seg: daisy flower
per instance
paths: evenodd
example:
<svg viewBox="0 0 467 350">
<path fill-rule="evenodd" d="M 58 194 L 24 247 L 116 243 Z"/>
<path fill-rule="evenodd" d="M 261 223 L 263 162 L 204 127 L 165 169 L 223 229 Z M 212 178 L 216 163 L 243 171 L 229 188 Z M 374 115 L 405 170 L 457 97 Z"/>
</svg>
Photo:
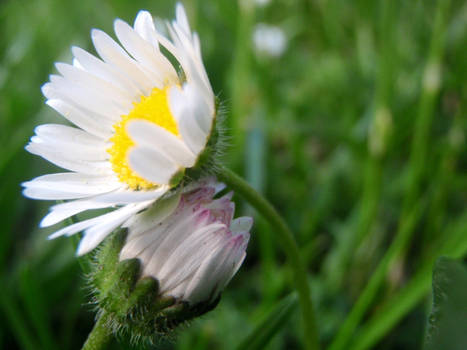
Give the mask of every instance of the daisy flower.
<svg viewBox="0 0 467 350">
<path fill-rule="evenodd" d="M 168 37 L 156 29 L 151 15 L 146 11 L 139 11 L 133 27 L 118 18 L 113 25 L 120 45 L 103 31 L 93 29 L 90 35 L 99 58 L 78 47 L 72 47 L 73 64 L 56 63 L 59 75 L 50 75 L 50 81 L 41 88 L 47 104 L 76 126 L 49 124 L 38 126 L 26 149 L 31 152 L 68 171 L 60 173 L 44 175 L 24 183 L 24 195 L 34 199 L 68 201 L 51 207 L 50 213 L 40 222 L 42 227 L 53 225 L 69 217 L 90 209 L 116 208 L 111 212 L 70 225 L 52 234 L 50 238 L 84 232 L 77 254 L 85 254 L 94 248 L 112 231 L 120 226 L 136 213 L 148 207 L 180 182 L 186 169 L 196 166 L 212 132 L 216 113 L 215 98 L 202 61 L 199 37 L 191 32 L 185 11 L 181 4 L 176 5 L 176 20 L 167 24 Z"/>
</svg>

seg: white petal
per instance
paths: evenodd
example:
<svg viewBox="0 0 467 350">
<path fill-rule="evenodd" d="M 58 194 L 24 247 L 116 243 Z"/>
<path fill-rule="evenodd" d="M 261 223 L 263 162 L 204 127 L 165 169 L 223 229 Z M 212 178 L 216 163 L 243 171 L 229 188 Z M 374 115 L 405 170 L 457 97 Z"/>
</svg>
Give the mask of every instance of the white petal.
<svg viewBox="0 0 467 350">
<path fill-rule="evenodd" d="M 230 239 L 230 253 L 228 262 L 225 266 L 226 271 L 224 274 L 223 279 L 220 280 L 216 290 L 219 292 L 227 285 L 238 270 L 243 262 L 246 256 L 246 249 L 249 241 L 250 235 L 249 233 L 243 233 L 235 236 Z"/>
<path fill-rule="evenodd" d="M 129 122 L 127 125 L 127 131 L 135 143 L 142 146 L 146 146 L 152 149 L 158 150 L 175 163 L 184 167 L 192 167 L 194 164 L 196 159 L 194 155 L 184 144 L 181 140 L 171 133 L 156 124 L 141 120 L 135 120 Z"/>
<path fill-rule="evenodd" d="M 186 288 L 184 298 L 186 300 L 193 304 L 209 300 L 219 279 L 219 275 L 218 273 L 220 265 L 224 264 L 227 253 L 225 249 L 222 245 L 218 245 L 215 250 L 214 248 L 208 253 L 200 266 L 192 277 Z"/>
<path fill-rule="evenodd" d="M 109 154 L 106 150 L 104 142 L 100 145 L 97 143 L 94 145 L 76 141 L 70 138 L 66 139 L 65 135 L 55 138 L 46 135 L 45 137 L 41 136 L 34 136 L 31 138 L 31 142 L 26 149 L 30 150 L 34 150 L 35 154 L 45 155 L 46 154 L 56 154 L 64 158 L 72 159 L 82 161 L 103 161 L 109 158 Z"/>
<path fill-rule="evenodd" d="M 114 176 L 97 176 L 68 172 L 66 173 L 59 173 L 44 175 L 36 178 L 31 181 L 23 183 L 23 186 L 33 188 L 56 189 L 62 191 L 78 192 L 82 193 L 93 194 L 104 193 L 115 189 L 122 186 Z"/>
<path fill-rule="evenodd" d="M 220 182 L 217 182 L 214 178 L 214 180 L 215 194 L 216 194 L 222 191 L 227 187 L 224 183 Z"/>
<path fill-rule="evenodd" d="M 90 89 L 78 85 L 60 76 L 52 75 L 50 78 L 51 82 L 49 84 L 45 84 L 42 90 L 44 96 L 50 99 L 60 99 L 72 104 L 77 108 L 86 112 L 91 112 L 96 118 L 109 120 L 113 123 L 118 120 L 120 116 L 125 114 L 128 112 L 127 108 L 123 108 L 106 96 Z"/>
<path fill-rule="evenodd" d="M 41 176 L 22 184 L 25 188 L 24 195 L 28 197 L 37 199 L 56 200 L 83 198 L 113 190 L 118 185 L 108 177 L 91 177 L 83 174 L 71 173 L 59 173 Z"/>
<path fill-rule="evenodd" d="M 38 154 L 45 157 L 48 154 L 60 155 L 60 157 L 82 161 L 88 161 L 92 162 L 99 161 L 104 161 L 108 159 L 109 155 L 106 150 L 107 149 L 101 147 L 97 148 L 91 146 L 62 142 L 62 140 L 55 140 L 51 141 L 42 139 L 37 136 L 31 137 L 31 143 L 25 148 L 34 154 Z"/>
<path fill-rule="evenodd" d="M 180 197 L 179 195 L 175 195 L 168 198 L 159 200 L 157 204 L 153 205 L 147 210 L 134 216 L 127 221 L 123 226 L 129 228 L 127 240 L 120 254 L 120 260 L 138 257 L 144 265 L 149 261 L 152 256 L 154 251 L 161 245 L 162 241 L 166 239 L 166 232 L 167 228 L 172 226 L 174 222 L 173 217 L 169 217 L 177 207 Z"/>
<path fill-rule="evenodd" d="M 77 128 L 59 124 L 47 124 L 43 125 L 39 125 L 35 129 L 36 136 L 31 137 L 31 143 L 39 143 L 46 147 L 53 148 L 67 154 L 71 157 L 87 160 L 104 160 L 109 158 L 109 153 L 105 150 L 109 147 L 108 143 L 97 137 L 89 133 Z"/>
<path fill-rule="evenodd" d="M 200 60 L 202 56 L 201 51 L 201 46 L 199 37 L 197 33 L 196 32 L 192 34 L 193 40 L 193 45 L 195 49 L 198 58 L 199 56 Z M 203 69 L 204 71 L 204 67 L 203 65 Z"/>
<path fill-rule="evenodd" d="M 180 283 L 194 274 L 197 269 L 201 266 L 203 262 L 211 253 L 219 243 L 218 242 L 221 238 L 219 237 L 220 233 L 226 227 L 220 224 L 213 224 L 199 229 L 192 233 L 186 240 L 181 242 L 173 251 L 169 256 L 160 270 L 157 275 L 161 285 L 161 292 L 175 288 Z"/>
<path fill-rule="evenodd" d="M 132 109 L 133 105 L 132 104 L 133 100 L 132 96 L 125 91 L 114 85 L 82 69 L 63 63 L 57 63 L 56 66 L 57 70 L 64 76 L 64 78 L 81 86 L 91 90 L 98 95 L 108 97 L 115 103 L 128 111 Z"/>
<path fill-rule="evenodd" d="M 81 221 L 65 227 L 48 236 L 48 239 L 54 239 L 64 235 L 66 236 L 70 236 L 77 233 L 82 231 L 87 228 L 105 219 L 106 216 L 111 214 L 113 213 L 109 213 L 94 218 Z"/>
<path fill-rule="evenodd" d="M 157 203 L 147 210 L 133 217 L 129 222 L 125 224 L 125 227 L 132 227 L 132 230 L 130 230 L 128 238 L 129 239 L 134 235 L 145 231 L 157 226 L 160 222 L 167 218 L 169 215 L 173 213 L 179 204 L 180 200 L 181 192 L 177 190 L 177 193 L 171 195 L 166 198 L 162 198 L 157 201 Z"/>
<path fill-rule="evenodd" d="M 86 229 L 84 236 L 79 245 L 77 251 L 78 256 L 88 253 L 106 238 L 106 236 L 126 221 L 126 220 L 137 212 L 143 209 L 146 205 L 145 203 L 141 203 L 137 205 L 131 204 L 107 214 L 101 216 L 102 220 L 97 224 Z"/>
<path fill-rule="evenodd" d="M 79 222 L 63 228 L 52 234 L 47 239 L 54 239 L 63 235 L 69 236 L 89 228 L 95 225 L 104 224 L 118 220 L 123 220 L 122 223 L 130 216 L 136 212 L 144 208 L 144 205 L 141 204 L 137 205 L 131 205 L 131 204 L 97 217 Z"/>
<path fill-rule="evenodd" d="M 30 143 L 24 148 L 31 153 L 42 157 L 52 163 L 62 168 L 72 171 L 92 175 L 110 175 L 112 172 L 110 164 L 108 161 L 89 161 L 81 159 L 73 159 L 59 150 L 55 150 L 42 144 L 36 143 Z"/>
<path fill-rule="evenodd" d="M 172 177 L 179 169 L 179 167 L 160 152 L 151 148 L 142 146 L 135 146 L 129 151 L 128 158 L 128 162 L 132 170 L 136 172 L 140 176 L 146 180 L 158 184 L 169 184 Z"/>
<path fill-rule="evenodd" d="M 77 256 L 83 255 L 89 252 L 95 248 L 100 243 L 113 231 L 123 223 L 132 214 L 121 215 L 120 217 L 115 217 L 99 223 L 87 229 L 84 233 L 84 235 L 79 244 L 76 252 Z"/>
<path fill-rule="evenodd" d="M 50 207 L 51 210 L 68 210 L 79 209 L 83 210 L 94 209 L 98 209 L 105 208 L 118 205 L 116 204 L 118 203 L 103 203 L 95 202 L 91 196 L 91 198 L 75 200 L 57 204 Z"/>
<path fill-rule="evenodd" d="M 163 242 L 149 251 L 148 259 L 145 264 L 144 274 L 151 276 L 159 276 L 158 273 L 161 268 L 176 248 L 196 229 L 195 218 L 198 217 L 199 213 L 183 213 L 186 215 L 177 215 L 172 218 L 173 225 L 170 226 L 165 235 Z"/>
<path fill-rule="evenodd" d="M 121 20 L 116 20 L 114 24 L 116 34 L 119 40 L 124 47 L 138 62 L 142 64 L 144 68 L 152 72 L 157 80 L 157 85 L 161 85 L 168 82 L 175 83 L 178 81 L 177 73 L 166 57 L 162 55 L 158 49 L 146 41 L 125 22 Z"/>
<path fill-rule="evenodd" d="M 86 70 L 81 64 L 78 60 L 77 58 L 73 58 L 72 63 L 73 66 L 80 69 L 84 71 L 86 71 Z"/>
<path fill-rule="evenodd" d="M 54 239 L 61 236 L 70 236 L 75 234 L 95 225 L 105 222 L 105 223 L 116 220 L 120 218 L 127 218 L 127 215 L 131 215 L 134 211 L 134 205 L 128 205 L 124 207 L 113 211 L 109 213 L 98 216 L 94 218 L 78 222 L 74 224 L 65 227 L 50 235 L 47 239 Z"/>
<path fill-rule="evenodd" d="M 230 272 L 227 272 L 224 277 L 223 281 L 221 281 L 217 287 L 217 291 L 219 292 L 223 290 L 224 288 L 230 281 L 237 272 L 242 264 L 246 256 L 246 251 L 242 250 L 243 253 L 234 257 L 233 262 L 230 266 L 234 266 L 230 269 Z"/>
<path fill-rule="evenodd" d="M 75 201 L 59 204 L 51 207 L 51 211 L 42 219 L 40 223 L 40 227 L 47 227 L 55 224 L 72 216 L 80 213 L 87 210 L 96 209 L 100 209 L 107 208 L 113 206 L 113 204 L 105 203 L 96 203 L 92 201 L 88 200 L 77 200 Z"/>
<path fill-rule="evenodd" d="M 49 99 L 46 103 L 58 112 L 64 117 L 75 125 L 92 134 L 106 140 L 112 136 L 113 132 L 112 127 L 112 123 L 107 122 L 101 119 L 95 118 L 91 115 L 87 115 L 82 111 L 75 107 L 70 104 L 58 99 Z"/>
<path fill-rule="evenodd" d="M 160 88 L 163 86 L 154 86 L 156 82 L 152 82 L 149 78 L 141 69 L 135 61 L 129 57 L 126 53 L 112 38 L 102 31 L 95 29 L 93 29 L 91 33 L 92 40 L 97 51 L 104 61 L 112 64 L 131 78 L 143 90 L 145 95 L 148 95 L 154 87 L 158 87 Z"/>
<path fill-rule="evenodd" d="M 95 148 L 103 148 L 107 147 L 107 143 L 103 141 L 99 138 L 91 134 L 79 129 L 65 125 L 59 124 L 44 124 L 36 127 L 35 132 L 41 139 L 49 141 L 58 140 L 62 143 L 66 143 L 81 144 L 85 146 L 91 146 Z"/>
<path fill-rule="evenodd" d="M 155 243 L 158 244 L 164 237 L 160 231 L 153 231 L 146 234 L 137 235 L 137 237 L 133 237 L 130 239 L 128 237 L 126 242 L 120 253 L 120 261 L 127 259 L 131 259 L 137 257 L 141 260 L 144 265 L 144 261 L 139 255 L 143 253 L 146 249 L 150 249 L 151 245 Z"/>
<path fill-rule="evenodd" d="M 214 117 L 214 111 L 210 109 L 197 87 L 193 84 L 185 83 L 181 92 L 177 86 L 173 87 L 170 92 L 176 94 L 176 91 L 180 92 L 179 97 L 174 97 L 175 101 L 169 101 L 172 111 L 176 113 L 174 116 L 179 123 L 185 118 L 196 124 L 205 136 L 206 135 L 210 134 Z M 181 109 L 181 111 L 177 110 Z"/>
<path fill-rule="evenodd" d="M 26 187 L 23 191 L 23 195 L 29 198 L 35 199 L 46 200 L 64 200 L 80 198 L 84 198 L 89 196 L 88 194 L 68 192 L 61 191 L 41 188 L 30 187 Z"/>
<path fill-rule="evenodd" d="M 46 227 L 51 226 L 70 217 L 79 213 L 83 211 L 83 209 L 71 209 L 67 210 L 53 211 L 47 214 L 41 221 L 39 225 L 41 227 Z"/>
<path fill-rule="evenodd" d="M 179 61 L 187 78 L 187 82 L 195 85 L 198 89 L 202 90 L 208 104 L 213 108 L 213 93 L 202 60 L 200 53 L 199 42 L 193 42 L 197 40 L 197 36 L 190 37 L 189 33 L 185 33 L 178 23 L 174 22 L 172 25 L 168 25 L 168 29 L 175 46 L 174 50 L 178 53 L 180 59 Z"/>
<path fill-rule="evenodd" d="M 82 66 L 84 69 L 106 81 L 116 85 L 121 89 L 125 91 L 131 96 L 132 100 L 136 101 L 143 92 L 137 85 L 124 74 L 120 72 L 113 66 L 102 61 L 86 51 L 78 47 L 72 47 L 72 52 L 74 56 Z"/>
<path fill-rule="evenodd" d="M 243 261 L 245 254 L 243 250 L 239 247 L 232 247 L 230 243 L 229 243 L 222 245 L 222 244 L 217 247 L 217 252 L 206 259 L 203 265 L 192 279 L 186 290 L 185 298 L 191 303 L 195 304 L 199 302 L 205 301 L 210 297 L 215 298 L 220 291 L 221 291 L 236 272 Z"/>
<path fill-rule="evenodd" d="M 190 103 L 189 92 L 184 89 L 182 90 L 176 86 L 173 86 L 169 92 L 169 105 L 172 113 L 177 122 L 180 134 L 182 138 L 192 152 L 197 156 L 203 150 L 207 140 L 207 133 L 203 132 L 195 119 L 193 107 Z"/>
<path fill-rule="evenodd" d="M 231 231 L 235 233 L 238 232 L 249 232 L 253 224 L 253 218 L 244 216 L 246 217 L 240 217 L 233 220 L 230 226 Z"/>
<path fill-rule="evenodd" d="M 161 186 L 154 190 L 142 191 L 124 190 L 113 192 L 108 193 L 93 197 L 93 201 L 101 203 L 126 204 L 131 203 L 148 201 L 152 201 L 156 200 L 166 193 L 169 189 L 169 186 Z"/>
<path fill-rule="evenodd" d="M 144 39 L 152 44 L 154 48 L 159 51 L 159 45 L 156 36 L 155 37 L 156 31 L 153 19 L 150 13 L 143 10 L 138 12 L 134 24 L 134 28 L 137 33 Z"/>
<path fill-rule="evenodd" d="M 156 70 L 156 73 L 161 73 L 157 71 L 157 64 L 154 60 L 153 47 L 138 34 L 134 30 L 132 27 L 122 20 L 116 19 L 114 22 L 114 28 L 116 35 L 123 47 L 133 58 L 142 63 L 149 63 L 149 66 L 155 66 Z"/>
<path fill-rule="evenodd" d="M 188 34 L 191 32 L 189 24 L 184 7 L 183 6 L 181 3 L 177 3 L 176 8 L 176 20 L 177 22 L 186 33 Z"/>
<path fill-rule="evenodd" d="M 188 98 L 190 99 L 190 103 L 193 112 L 194 118 L 202 131 L 208 135 L 211 131 L 212 125 L 213 123 L 214 113 L 205 102 L 199 90 L 192 84 L 186 84 L 185 88 L 187 92 Z"/>
</svg>

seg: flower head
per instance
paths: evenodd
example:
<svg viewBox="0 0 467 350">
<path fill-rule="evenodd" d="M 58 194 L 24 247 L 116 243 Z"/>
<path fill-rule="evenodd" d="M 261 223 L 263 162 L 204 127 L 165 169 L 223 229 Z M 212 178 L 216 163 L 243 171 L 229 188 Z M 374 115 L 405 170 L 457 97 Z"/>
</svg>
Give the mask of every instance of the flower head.
<svg viewBox="0 0 467 350">
<path fill-rule="evenodd" d="M 126 224 L 128 231 L 127 239 L 120 254 L 120 260 L 137 258 L 141 261 L 143 277 L 149 276 L 158 280 L 161 294 L 194 304 L 201 302 L 214 300 L 236 272 L 243 261 L 253 219 L 249 217 L 234 218 L 234 204 L 231 200 L 232 192 L 214 200 L 213 198 L 217 191 L 215 183 L 210 181 L 182 195 L 172 197 L 151 210 L 139 214 Z"/>
<path fill-rule="evenodd" d="M 147 210 L 134 216 L 124 225 L 127 231 L 126 237 L 118 232 L 110 237 L 97 252 L 95 265 L 90 275 L 96 302 L 100 311 L 110 317 L 109 327 L 116 332 L 123 329 L 131 333 L 134 339 L 142 338 L 149 340 L 170 334 L 178 325 L 203 314 L 214 308 L 220 300 L 220 293 L 237 271 L 245 257 L 252 221 L 250 217 L 233 218 L 234 212 L 234 204 L 231 200 L 231 193 L 216 199 L 216 194 L 221 187 L 210 178 L 187 186 L 179 195 L 163 199 Z"/>
<path fill-rule="evenodd" d="M 176 8 L 176 20 L 167 24 L 168 38 L 156 29 L 151 15 L 146 11 L 139 11 L 133 27 L 118 19 L 113 23 L 120 45 L 102 31 L 94 29 L 91 33 L 93 43 L 100 59 L 78 47 L 72 47 L 73 64 L 57 63 L 56 67 L 60 75 L 52 75 L 42 89 L 48 104 L 77 127 L 53 124 L 39 125 L 26 149 L 69 172 L 45 175 L 24 183 L 24 194 L 30 198 L 50 200 L 72 200 L 52 207 L 50 213 L 41 221 L 41 226 L 50 226 L 85 210 L 119 207 L 112 212 L 68 226 L 54 233 L 51 238 L 73 234 L 84 230 L 84 236 L 78 249 L 78 254 L 87 253 L 95 247 L 112 231 L 138 212 L 147 207 L 181 182 L 185 169 L 196 167 L 214 127 L 216 109 L 214 95 L 202 62 L 199 39 L 196 33 L 191 32 L 183 6 L 179 3 Z"/>
</svg>

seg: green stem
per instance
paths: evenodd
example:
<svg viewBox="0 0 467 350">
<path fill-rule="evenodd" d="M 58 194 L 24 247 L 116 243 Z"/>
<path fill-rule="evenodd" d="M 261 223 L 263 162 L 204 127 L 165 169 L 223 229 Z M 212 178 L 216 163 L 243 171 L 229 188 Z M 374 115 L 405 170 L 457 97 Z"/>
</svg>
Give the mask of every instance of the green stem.
<svg viewBox="0 0 467 350">
<path fill-rule="evenodd" d="M 108 343 L 111 339 L 111 333 L 107 326 L 107 318 L 105 314 L 104 314 L 99 317 L 92 330 L 82 348 L 82 350 L 98 350 L 105 349 Z"/>
<path fill-rule="evenodd" d="M 295 284 L 299 297 L 303 319 L 305 343 L 307 349 L 311 349 L 316 350 L 320 348 L 318 340 L 318 334 L 314 316 L 314 310 L 312 302 L 311 293 L 308 283 L 306 270 L 300 258 L 300 252 L 294 237 L 291 231 L 283 219 L 269 202 L 257 192 L 244 180 L 229 169 L 222 167 L 218 173 L 219 179 L 224 182 L 233 189 L 245 199 L 262 215 L 267 219 L 272 227 L 275 228 L 280 237 L 282 245 L 293 269 Z"/>
</svg>

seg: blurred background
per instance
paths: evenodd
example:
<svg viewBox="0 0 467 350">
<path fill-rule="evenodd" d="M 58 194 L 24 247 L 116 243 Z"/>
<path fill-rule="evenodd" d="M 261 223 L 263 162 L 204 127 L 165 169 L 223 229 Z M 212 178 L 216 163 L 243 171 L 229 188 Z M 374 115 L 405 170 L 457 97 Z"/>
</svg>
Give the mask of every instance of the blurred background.
<svg viewBox="0 0 467 350">
<path fill-rule="evenodd" d="M 467 3 L 462 0 L 377 0 L 285 0 L 217 1 L 185 0 L 191 27 L 200 34 L 205 65 L 214 90 L 224 103 L 230 144 L 224 162 L 243 176 L 278 208 L 294 231 L 309 272 L 321 341 L 335 349 L 422 349 L 429 324 L 433 263 L 441 255 L 459 259 L 467 255 L 467 153 L 465 148 L 467 87 Z M 45 240 L 51 230 L 37 228 L 51 203 L 24 199 L 20 192 L 20 183 L 45 173 L 60 170 L 23 150 L 36 125 L 49 122 L 65 124 L 65 120 L 45 105 L 39 88 L 54 71 L 54 61 L 71 62 L 70 46 L 77 45 L 93 52 L 89 32 L 94 26 L 113 34 L 113 19 L 118 17 L 132 23 L 139 9 L 148 9 L 156 17 L 173 19 L 175 1 L 75 0 L 4 0 L 0 2 L 0 202 L 0 349 L 79 349 L 93 325 L 94 314 L 71 239 Z M 178 336 L 159 345 L 163 349 L 301 349 L 303 345 L 299 311 L 286 258 L 272 228 L 253 211 L 237 197 L 238 213 L 254 213 L 256 220 L 245 263 L 224 294 L 219 307 L 179 332 Z M 111 347 L 117 349 L 132 349 L 126 338 Z M 467 286 L 454 282 L 460 296 Z M 338 333 L 343 344 L 332 343 Z M 345 321 L 352 309 L 353 321 Z"/>
</svg>

